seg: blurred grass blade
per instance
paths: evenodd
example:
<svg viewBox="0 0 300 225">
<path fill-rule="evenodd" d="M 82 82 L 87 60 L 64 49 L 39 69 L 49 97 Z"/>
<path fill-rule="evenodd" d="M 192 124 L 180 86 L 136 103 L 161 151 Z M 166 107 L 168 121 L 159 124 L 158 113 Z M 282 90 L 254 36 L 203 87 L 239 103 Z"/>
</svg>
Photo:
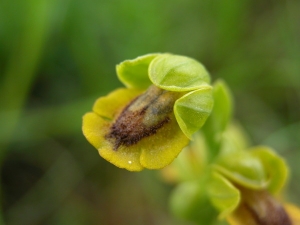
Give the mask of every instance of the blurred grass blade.
<svg viewBox="0 0 300 225">
<path fill-rule="evenodd" d="M 37 67 L 41 56 L 44 44 L 45 44 L 50 27 L 50 21 L 51 12 L 56 2 L 52 0 L 30 0 L 26 2 L 25 7 L 23 11 L 23 15 L 19 15 L 19 20 L 24 20 L 22 29 L 20 39 L 17 39 L 13 50 L 12 48 L 11 56 L 8 63 L 2 84 L 0 92 L 1 97 L 0 102 L 3 110 L 15 110 L 11 115 L 10 123 L 6 127 L 4 132 L 6 136 L 5 139 L 8 143 L 10 139 L 16 123 L 20 114 L 22 106 L 23 106 L 32 83 L 36 74 Z M 4 145 L 0 154 L 3 154 Z"/>
</svg>

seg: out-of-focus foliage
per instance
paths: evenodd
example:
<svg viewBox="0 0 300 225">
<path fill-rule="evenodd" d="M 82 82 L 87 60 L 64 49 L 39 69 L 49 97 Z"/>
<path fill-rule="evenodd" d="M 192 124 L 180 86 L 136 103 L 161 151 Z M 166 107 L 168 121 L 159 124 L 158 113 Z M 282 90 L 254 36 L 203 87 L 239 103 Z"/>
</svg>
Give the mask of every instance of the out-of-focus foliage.
<svg viewBox="0 0 300 225">
<path fill-rule="evenodd" d="M 291 186 L 285 193 L 294 202 L 300 204 L 299 188 L 300 170 L 298 161 L 300 157 L 300 28 L 300 2 L 296 0 L 278 1 L 215 1 L 169 1 L 151 1 L 41 0 L 1 0 L 0 8 L 0 128 L 2 215 L 7 224 L 58 224 L 119 224 L 167 224 L 189 224 L 172 217 L 167 210 L 167 200 L 170 187 L 160 183 L 157 174 L 152 171 L 145 171 L 138 174 L 120 170 L 102 160 L 81 134 L 81 116 L 88 110 L 96 98 L 121 85 L 116 78 L 115 65 L 125 59 L 151 52 L 169 52 L 192 57 L 203 63 L 214 79 L 222 77 L 233 91 L 236 104 L 235 117 L 244 125 L 254 143 L 270 145 L 286 158 L 291 168 Z"/>
<path fill-rule="evenodd" d="M 263 146 L 258 146 L 250 148 L 247 145 L 247 139 L 242 128 L 232 121 L 228 112 L 233 111 L 230 91 L 223 81 L 218 80 L 213 86 L 214 106 L 214 110 L 202 129 L 194 135 L 194 142 L 185 148 L 174 163 L 167 167 L 162 171 L 162 175 L 168 179 L 172 178 L 174 183 L 178 183 L 171 195 L 170 206 L 173 213 L 178 217 L 194 221 L 198 224 L 215 224 L 216 220 L 216 210 L 218 212 L 220 220 L 225 219 L 231 224 L 232 219 L 240 221 L 239 224 L 274 224 L 275 219 L 278 224 L 290 224 L 290 220 L 294 222 L 292 214 L 287 214 L 280 205 L 275 198 L 279 196 L 287 181 L 289 170 L 285 160 L 277 154 L 271 148 Z M 224 115 L 217 116 L 219 111 L 224 111 Z M 211 140 L 205 137 L 212 136 Z M 208 212 L 203 212 L 204 208 Z M 276 215 L 273 219 L 271 215 Z M 243 214 L 241 211 L 248 212 Z"/>
</svg>

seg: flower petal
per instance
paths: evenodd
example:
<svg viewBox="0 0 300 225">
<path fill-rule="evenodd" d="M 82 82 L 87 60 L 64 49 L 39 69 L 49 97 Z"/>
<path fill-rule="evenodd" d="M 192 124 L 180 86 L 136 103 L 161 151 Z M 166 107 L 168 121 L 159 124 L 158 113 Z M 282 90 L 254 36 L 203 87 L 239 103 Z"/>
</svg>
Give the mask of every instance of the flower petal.
<svg viewBox="0 0 300 225">
<path fill-rule="evenodd" d="M 289 173 L 287 165 L 283 158 L 276 154 L 271 148 L 263 146 L 259 146 L 251 149 L 250 148 L 250 153 L 255 156 L 261 159 L 263 165 L 264 165 L 266 172 L 268 175 L 268 180 L 270 181 L 268 187 L 269 192 L 275 194 L 279 192 L 282 189 L 286 182 L 288 177 L 288 173 Z"/>
<path fill-rule="evenodd" d="M 131 60 L 128 60 L 124 61 L 116 66 L 117 74 L 120 81 L 128 87 L 131 88 L 137 88 L 144 89 L 151 85 L 151 82 L 148 75 L 148 68 L 151 61 L 160 54 L 156 53 L 152 54 L 149 54 L 141 56 Z"/>
<path fill-rule="evenodd" d="M 83 127 L 82 127 L 84 135 L 91 144 L 97 149 L 99 153 L 102 157 L 116 166 L 122 168 L 132 171 L 139 171 L 143 169 L 139 161 L 140 157 L 140 148 L 137 146 L 128 147 L 120 146 L 117 151 L 113 149 L 114 147 L 112 143 L 106 140 L 105 136 L 108 134 L 111 122 L 105 120 L 99 116 L 95 113 L 90 112 L 85 114 L 83 118 Z"/>
<path fill-rule="evenodd" d="M 214 172 L 213 172 L 211 176 L 211 177 L 208 188 L 208 192 L 212 203 L 220 212 L 219 218 L 224 218 L 234 210 L 235 210 L 238 205 L 240 201 L 240 193 L 238 189 L 229 181 L 223 176 L 218 173 Z"/>
<path fill-rule="evenodd" d="M 214 167 L 218 172 L 225 176 L 229 179 L 243 186 L 255 189 L 261 189 L 266 188 L 268 184 L 268 180 L 266 172 L 262 162 L 258 157 L 254 156 L 248 151 L 238 151 L 236 152 L 222 153 L 216 161 L 216 165 Z"/>
<path fill-rule="evenodd" d="M 202 88 L 188 93 L 183 96 L 176 101 L 174 107 L 174 112 L 179 125 L 181 129 L 186 136 L 191 139 L 192 138 L 192 134 L 199 130 L 203 125 L 210 114 L 212 110 L 213 106 L 213 101 L 212 90 L 211 86 L 202 86 Z"/>
<path fill-rule="evenodd" d="M 233 103 L 230 91 L 225 82 L 221 80 L 219 80 L 214 83 L 213 87 L 213 91 L 214 107 L 212 112 L 205 124 L 203 128 L 203 130 L 206 134 L 208 141 L 213 142 L 219 142 L 215 144 L 217 145 L 221 144 L 220 143 L 220 138 L 216 138 L 219 136 L 225 131 L 231 119 L 233 107 Z"/>
<path fill-rule="evenodd" d="M 100 116 L 106 119 L 113 120 L 127 104 L 140 94 L 143 92 L 141 90 L 131 89 L 120 88 L 112 92 L 106 96 L 98 98 L 95 103 L 92 110 Z"/>
<path fill-rule="evenodd" d="M 210 82 L 210 77 L 208 73 L 202 64 L 195 60 L 191 58 L 183 56 L 167 54 L 162 54 L 153 59 L 149 67 L 149 77 L 152 82 L 157 86 L 163 89 L 173 91 L 188 91 L 195 90 L 202 87 L 204 85 L 208 85 Z"/>
<path fill-rule="evenodd" d="M 155 135 L 150 136 L 143 139 L 137 145 L 141 147 L 142 151 L 140 161 L 142 165 L 146 168 L 151 169 L 159 169 L 164 167 L 171 163 L 177 156 L 183 148 L 187 145 L 189 141 L 187 137 L 183 134 L 176 121 L 174 114 L 171 114 L 169 122 L 157 131 Z"/>
<path fill-rule="evenodd" d="M 105 138 L 110 131 L 111 126 L 117 117 L 128 103 L 132 101 L 141 91 L 133 89 L 118 89 L 107 96 L 99 98 L 96 102 L 93 109 L 96 113 L 88 113 L 84 116 L 83 129 L 85 135 L 90 143 L 96 147 L 103 158 L 117 166 L 132 171 L 139 171 L 144 168 L 157 169 L 164 167 L 172 162 L 182 149 L 182 148 L 188 144 L 188 140 L 179 127 L 173 113 L 170 116 L 169 122 L 156 131 L 155 135 L 145 137 L 135 144 L 130 146 L 121 146 L 116 150 L 114 145 L 110 140 Z"/>
<path fill-rule="evenodd" d="M 92 112 L 88 112 L 90 113 L 86 113 L 83 117 L 83 121 L 82 130 L 84 135 L 89 142 L 97 149 L 101 147 L 105 141 L 105 138 L 104 138 L 108 131 L 110 124 L 110 123 L 102 118 L 96 114 Z"/>
<path fill-rule="evenodd" d="M 290 204 L 285 204 L 284 207 L 288 214 L 293 224 L 294 225 L 300 225 L 300 210 L 297 206 Z"/>
<path fill-rule="evenodd" d="M 102 147 L 98 149 L 99 153 L 102 157 L 116 166 L 120 168 L 124 168 L 130 171 L 139 171 L 143 170 L 143 166 L 140 163 L 140 157 L 141 151 L 139 147 L 135 145 L 128 147 L 124 146 L 120 146 L 117 150 L 113 150 L 113 146 L 110 142 L 106 141 L 106 142 Z"/>
</svg>

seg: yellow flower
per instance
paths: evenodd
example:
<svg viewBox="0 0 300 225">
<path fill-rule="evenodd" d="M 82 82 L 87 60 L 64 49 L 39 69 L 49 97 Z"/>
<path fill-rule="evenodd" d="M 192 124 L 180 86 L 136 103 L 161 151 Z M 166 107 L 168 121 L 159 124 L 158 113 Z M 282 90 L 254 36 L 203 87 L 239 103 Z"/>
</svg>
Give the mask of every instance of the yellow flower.
<svg viewBox="0 0 300 225">
<path fill-rule="evenodd" d="M 168 54 L 150 54 L 131 60 L 124 61 L 117 66 L 117 74 L 119 78 L 128 88 L 115 90 L 105 97 L 101 97 L 94 103 L 93 112 L 86 113 L 83 117 L 83 133 L 86 138 L 99 152 L 102 157 L 118 167 L 133 171 L 139 171 L 145 168 L 150 169 L 160 169 L 171 163 L 188 143 L 192 135 L 203 125 L 211 111 L 213 104 L 212 89 L 209 83 L 210 79 L 206 70 L 199 62 L 187 57 Z"/>
<path fill-rule="evenodd" d="M 102 157 L 120 168 L 124 168 L 133 171 L 139 171 L 144 168 L 153 169 L 158 169 L 163 167 L 172 162 L 182 149 L 182 148 L 188 144 L 189 140 L 180 129 L 177 123 L 173 112 L 169 110 L 165 116 L 158 121 L 153 121 L 153 118 L 150 118 L 150 114 L 153 114 L 152 108 L 147 105 L 145 100 L 146 96 L 141 93 L 141 91 L 133 89 L 118 89 L 107 96 L 99 98 L 94 104 L 93 111 L 84 115 L 83 120 L 83 132 L 88 141 L 97 149 Z M 156 102 L 158 105 L 166 101 L 167 97 L 163 93 Z M 140 120 L 148 121 L 149 126 L 142 126 Z M 153 126 L 152 122 L 156 122 Z"/>
<path fill-rule="evenodd" d="M 289 216 L 292 221 L 292 224 L 295 225 L 300 225 L 300 209 L 296 206 L 292 204 L 284 204 L 284 207 L 287 212 Z"/>
</svg>

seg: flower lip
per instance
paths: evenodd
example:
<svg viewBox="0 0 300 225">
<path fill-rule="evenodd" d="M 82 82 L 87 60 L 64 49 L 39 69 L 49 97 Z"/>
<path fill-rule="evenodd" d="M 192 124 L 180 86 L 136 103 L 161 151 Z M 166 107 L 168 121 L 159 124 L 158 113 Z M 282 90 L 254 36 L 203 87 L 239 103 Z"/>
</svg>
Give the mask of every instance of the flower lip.
<svg viewBox="0 0 300 225">
<path fill-rule="evenodd" d="M 111 128 L 127 105 L 129 105 L 132 101 L 143 93 L 141 90 L 120 88 L 105 96 L 98 98 L 93 107 L 93 112 L 86 113 L 83 117 L 83 124 L 82 129 L 84 135 L 87 139 L 98 151 L 101 157 L 118 167 L 126 169 L 130 171 L 140 171 L 144 169 L 160 169 L 171 163 L 178 155 L 184 147 L 188 144 L 189 140 L 180 129 L 173 112 L 169 113 L 168 116 L 170 120 L 157 130 L 155 134 L 143 138 L 135 144 L 130 146 L 120 145 L 118 149 L 114 151 L 114 146 L 117 140 L 106 137 L 111 132 Z M 148 108 L 147 112 L 154 111 L 152 113 L 159 112 L 155 110 L 155 105 L 161 106 L 163 101 L 169 99 L 170 101 L 169 95 L 173 95 L 173 92 L 165 92 L 155 104 Z M 149 112 L 149 115 L 144 117 L 144 122 L 148 127 L 151 122 L 159 121 L 163 117 L 159 116 L 151 117 Z M 135 110 L 145 105 L 134 105 Z"/>
<path fill-rule="evenodd" d="M 160 89 L 153 85 L 146 91 L 146 92 L 140 95 L 130 102 L 123 110 L 119 115 L 116 120 L 112 125 L 109 132 L 105 138 L 110 141 L 112 141 L 114 146 L 114 150 L 116 150 L 122 145 L 129 147 L 130 146 L 139 142 L 142 138 L 150 136 L 156 133 L 164 124 L 168 123 L 170 119 L 168 114 L 172 113 L 174 103 L 179 95 L 178 93 L 172 93 L 168 91 Z"/>
<path fill-rule="evenodd" d="M 93 111 L 84 115 L 82 129 L 85 137 L 98 151 L 102 157 L 116 166 L 132 171 L 140 171 L 145 168 L 150 169 L 160 169 L 171 163 L 188 143 L 193 133 L 201 128 L 212 110 L 213 101 L 209 75 L 203 66 L 197 61 L 187 57 L 155 53 L 142 56 L 132 60 L 127 60 L 117 65 L 117 74 L 120 80 L 127 88 L 114 91 L 106 96 L 98 98 L 93 107 Z M 161 55 L 162 61 L 152 62 Z"/>
<path fill-rule="evenodd" d="M 256 191 L 239 187 L 242 193 L 242 202 L 237 210 L 234 215 L 236 221 L 251 221 L 253 222 L 248 224 L 262 225 L 292 225 L 291 219 L 288 214 L 284 207 L 271 196 L 268 192 L 264 190 Z"/>
</svg>

